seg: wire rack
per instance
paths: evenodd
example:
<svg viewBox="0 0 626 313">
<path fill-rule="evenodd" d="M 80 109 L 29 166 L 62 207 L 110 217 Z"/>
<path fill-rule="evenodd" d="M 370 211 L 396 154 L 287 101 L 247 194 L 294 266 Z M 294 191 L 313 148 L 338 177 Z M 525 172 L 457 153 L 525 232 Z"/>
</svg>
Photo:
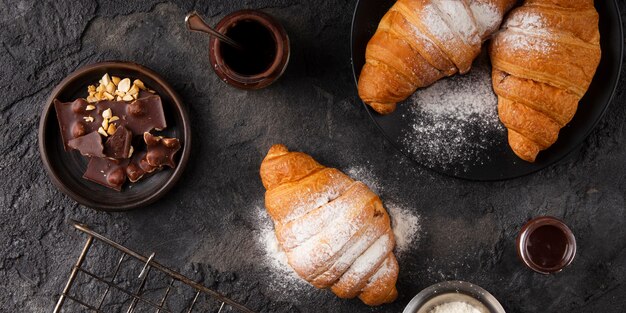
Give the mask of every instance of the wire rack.
<svg viewBox="0 0 626 313">
<path fill-rule="evenodd" d="M 77 229 L 87 235 L 87 239 L 78 258 L 72 268 L 67 282 L 54 309 L 53 313 L 74 312 L 78 309 L 67 309 L 68 303 L 80 307 L 81 311 L 102 313 L 109 312 L 103 306 L 107 297 L 111 298 L 111 293 L 115 292 L 119 295 L 126 297 L 131 303 L 123 305 L 114 311 L 124 312 L 123 307 L 127 313 L 146 312 L 168 313 L 181 312 L 207 311 L 207 302 L 215 306 L 212 311 L 220 313 L 228 310 L 238 312 L 253 312 L 253 311 L 221 294 L 208 288 L 193 280 L 154 261 L 154 253 L 147 257 L 125 247 L 94 231 L 87 225 L 71 220 L 70 223 Z M 89 252 L 96 242 L 100 242 L 120 252 L 120 257 L 113 269 L 108 275 L 98 275 L 91 270 L 83 266 L 89 257 Z M 166 283 L 160 299 L 150 299 L 144 295 L 147 280 L 150 275 L 154 275 L 153 269 L 164 275 Z M 129 260 L 133 260 L 141 266 L 141 270 L 133 275 L 138 280 L 134 290 L 129 290 L 128 283 L 115 282 L 124 266 Z M 190 299 L 184 305 L 182 310 L 170 308 L 167 304 L 178 285 L 183 286 L 192 291 Z M 82 275 L 92 282 L 98 282 L 103 286 L 100 291 L 100 295 L 89 294 L 90 302 L 78 296 L 80 292 L 79 288 L 84 288 L 86 284 L 76 284 L 77 279 Z M 200 308 L 196 305 L 204 299 L 204 308 Z M 93 260 L 97 263 L 102 260 Z"/>
</svg>

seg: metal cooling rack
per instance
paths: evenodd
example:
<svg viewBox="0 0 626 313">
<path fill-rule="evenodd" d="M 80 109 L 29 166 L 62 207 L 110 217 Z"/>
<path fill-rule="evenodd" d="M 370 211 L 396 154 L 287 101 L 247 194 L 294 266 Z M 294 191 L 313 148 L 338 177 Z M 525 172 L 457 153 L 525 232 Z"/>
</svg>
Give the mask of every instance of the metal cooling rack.
<svg viewBox="0 0 626 313">
<path fill-rule="evenodd" d="M 167 307 L 166 301 L 174 289 L 177 281 L 191 288 L 195 293 L 192 300 L 182 312 L 193 312 L 194 308 L 200 299 L 207 296 L 217 305 L 216 312 L 220 313 L 224 309 L 230 307 L 240 312 L 253 313 L 253 311 L 221 294 L 210 289 L 199 283 L 194 281 L 183 275 L 160 264 L 154 260 L 154 253 L 148 257 L 144 256 L 117 243 L 94 231 L 87 225 L 71 220 L 70 222 L 74 227 L 87 235 L 87 239 L 81 253 L 72 269 L 68 280 L 61 294 L 53 312 L 57 313 L 64 312 L 65 306 L 70 300 L 88 312 L 106 313 L 102 310 L 107 296 L 112 290 L 126 295 L 132 301 L 125 312 L 130 313 L 137 312 L 137 307 L 140 303 L 144 307 L 149 307 L 151 312 L 163 313 L 178 312 L 178 310 L 174 311 Z M 103 278 L 83 267 L 83 263 L 88 257 L 88 253 L 93 244 L 99 241 L 121 252 L 120 258 L 112 272 L 112 278 Z M 139 286 L 132 292 L 121 283 L 115 283 L 115 279 L 122 268 L 123 263 L 129 259 L 134 259 L 144 265 L 138 276 Z M 155 269 L 168 277 L 169 282 L 162 297 L 157 301 L 143 297 L 144 287 L 152 269 Z M 87 278 L 103 283 L 106 287 L 100 297 L 93 294 L 94 304 L 79 298 L 76 294 L 76 288 L 81 288 L 80 284 L 75 284 L 76 278 L 85 274 Z"/>
</svg>

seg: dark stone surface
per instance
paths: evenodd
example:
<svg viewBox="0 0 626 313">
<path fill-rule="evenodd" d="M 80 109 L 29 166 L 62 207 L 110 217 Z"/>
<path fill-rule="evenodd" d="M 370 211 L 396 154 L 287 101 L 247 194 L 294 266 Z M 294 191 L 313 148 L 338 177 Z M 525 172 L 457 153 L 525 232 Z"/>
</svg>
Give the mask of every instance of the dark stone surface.
<svg viewBox="0 0 626 313">
<path fill-rule="evenodd" d="M 172 1 L 68 1 L 0 0 L 0 137 L 0 185 L 0 300 L 2 312 L 50 312 L 85 238 L 66 224 L 70 217 L 85 222 L 106 235 L 145 254 L 155 251 L 158 260 L 261 311 L 344 312 L 398 312 L 421 288 L 446 279 L 468 280 L 490 290 L 509 312 L 624 312 L 626 305 L 626 227 L 626 126 L 625 90 L 622 83 L 608 112 L 587 141 L 566 160 L 537 174 L 505 182 L 475 183 L 444 177 L 413 165 L 385 142 L 357 101 L 349 61 L 349 26 L 355 1 Z M 125 213 L 101 213 L 77 204 L 53 187 L 40 163 L 36 140 L 39 112 L 48 93 L 63 77 L 80 66 L 107 59 L 131 60 L 145 65 L 162 74 L 182 96 L 191 113 L 195 144 L 190 163 L 179 185 L 156 205 Z M 340 300 L 330 293 L 309 288 L 287 291 L 271 280 L 271 269 L 263 263 L 263 250 L 256 240 L 259 234 L 257 207 L 262 205 L 263 191 L 258 174 L 259 163 L 272 143 L 283 143 L 294 149 L 306 151 L 325 164 L 344 169 L 357 165 L 369 169 L 383 187 L 382 200 L 403 204 L 421 216 L 421 240 L 400 260 L 399 297 L 395 304 L 369 309 L 358 300 Z M 287 72 L 278 83 L 265 90 L 250 92 L 236 90 L 222 83 L 209 68 L 206 36 L 185 31 L 182 19 L 188 10 L 197 9 L 213 24 L 230 11 L 242 8 L 260 8 L 282 20 L 292 40 L 293 54 Z M 517 230 L 528 218 L 546 213 L 565 219 L 577 236 L 579 252 L 572 266 L 556 276 L 533 274 L 516 259 L 514 241 Z M 95 269 L 104 269 L 106 264 L 94 264 Z M 626 11 L 626 5 L 620 1 L 622 12 Z"/>
</svg>

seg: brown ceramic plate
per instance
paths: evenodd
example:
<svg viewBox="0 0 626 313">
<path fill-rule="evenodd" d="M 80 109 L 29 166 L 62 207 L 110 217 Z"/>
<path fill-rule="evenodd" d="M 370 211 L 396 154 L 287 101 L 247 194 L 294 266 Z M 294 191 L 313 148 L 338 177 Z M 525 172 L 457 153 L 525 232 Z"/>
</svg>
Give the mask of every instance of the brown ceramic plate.
<svg viewBox="0 0 626 313">
<path fill-rule="evenodd" d="M 111 61 L 98 63 L 82 67 L 65 78 L 52 92 L 46 101 L 41 115 L 39 129 L 39 149 L 43 164 L 54 184 L 63 192 L 79 203 L 95 209 L 107 211 L 122 211 L 147 205 L 160 198 L 171 189 L 180 178 L 189 158 L 191 138 L 190 124 L 186 109 L 180 98 L 170 85 L 154 71 L 132 62 Z M 82 178 L 87 165 L 88 159 L 76 151 L 64 151 L 55 110 L 53 104 L 55 98 L 66 103 L 87 95 L 87 85 L 96 84 L 105 73 L 116 76 L 142 80 L 148 88 L 153 89 L 161 97 L 168 127 L 157 134 L 178 138 L 182 146 L 176 156 L 177 167 L 173 169 L 167 168 L 135 183 L 126 183 L 120 192 L 102 186 Z"/>
</svg>

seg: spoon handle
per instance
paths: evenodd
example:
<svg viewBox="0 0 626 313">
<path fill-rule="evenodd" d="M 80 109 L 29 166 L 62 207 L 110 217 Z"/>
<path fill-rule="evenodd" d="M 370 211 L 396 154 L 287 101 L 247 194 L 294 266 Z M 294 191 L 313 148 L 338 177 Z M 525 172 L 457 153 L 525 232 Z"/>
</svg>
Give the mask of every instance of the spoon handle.
<svg viewBox="0 0 626 313">
<path fill-rule="evenodd" d="M 185 22 L 189 30 L 204 32 L 216 37 L 217 39 L 234 47 L 238 49 L 243 49 L 242 46 L 228 37 L 220 33 L 209 26 L 201 17 L 196 11 L 188 13 L 185 18 Z"/>
</svg>

